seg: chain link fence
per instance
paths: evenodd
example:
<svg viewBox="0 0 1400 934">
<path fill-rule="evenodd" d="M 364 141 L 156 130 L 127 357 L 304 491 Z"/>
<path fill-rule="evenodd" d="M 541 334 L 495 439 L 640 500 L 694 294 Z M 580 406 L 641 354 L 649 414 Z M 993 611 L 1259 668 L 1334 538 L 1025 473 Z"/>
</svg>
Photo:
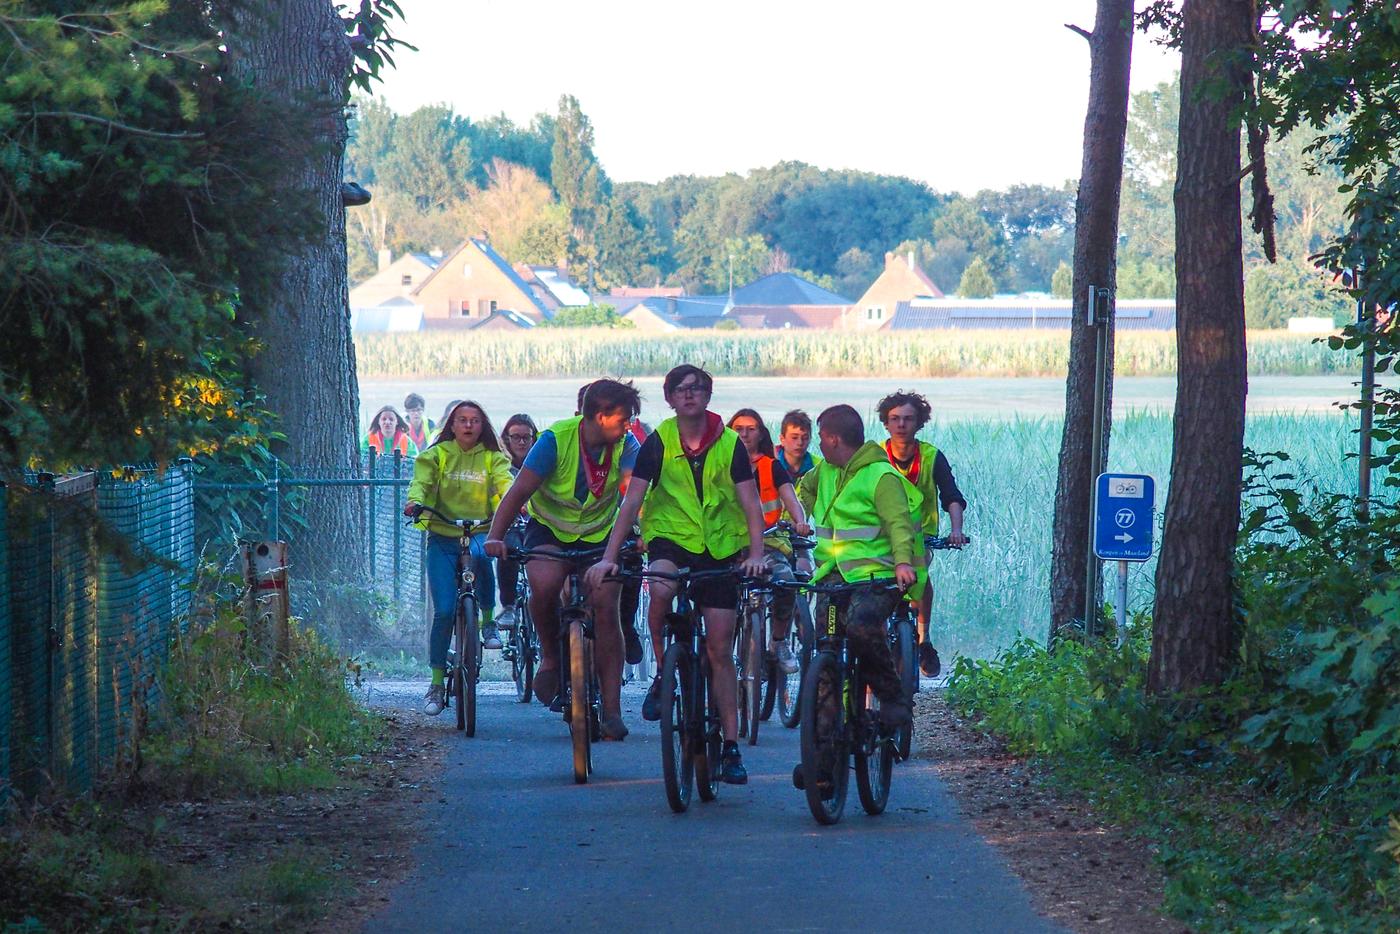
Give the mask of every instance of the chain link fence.
<svg viewBox="0 0 1400 934">
<path fill-rule="evenodd" d="M 164 659 L 172 626 L 187 610 L 194 563 L 193 481 L 189 465 L 180 464 L 166 470 L 132 469 L 111 473 L 86 472 L 62 477 L 29 473 L 0 497 L 0 720 L 0 798 L 16 791 L 29 796 L 50 785 L 85 791 L 130 741 L 133 712 L 150 702 L 155 673 Z"/>
</svg>

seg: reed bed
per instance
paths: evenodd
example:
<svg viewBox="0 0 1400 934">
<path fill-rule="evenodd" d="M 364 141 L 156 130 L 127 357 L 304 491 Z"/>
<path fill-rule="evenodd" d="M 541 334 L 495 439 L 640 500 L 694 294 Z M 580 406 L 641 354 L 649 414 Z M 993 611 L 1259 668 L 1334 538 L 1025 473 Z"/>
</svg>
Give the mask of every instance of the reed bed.
<svg viewBox="0 0 1400 934">
<path fill-rule="evenodd" d="M 974 541 L 961 552 L 939 552 L 934 565 L 935 603 L 934 642 L 947 659 L 958 653 L 988 658 L 1009 645 L 1020 632 L 1042 641 L 1048 632 L 1051 527 L 1062 422 L 1048 419 L 1017 419 L 1001 421 L 956 422 L 938 426 L 929 438 L 947 453 L 959 484 L 969 502 L 965 528 Z M 1306 495 L 1356 490 L 1356 462 L 1345 454 L 1356 447 L 1355 420 L 1339 414 L 1253 416 L 1247 421 L 1246 444 L 1257 451 L 1287 451 Z M 1157 479 L 1157 544 L 1168 490 L 1172 439 L 1172 417 L 1156 413 L 1130 415 L 1114 424 L 1108 469 L 1150 474 Z M 1130 565 L 1129 610 L 1151 608 L 1156 561 Z M 1109 598 L 1116 586 L 1116 564 L 1106 565 Z"/>
<path fill-rule="evenodd" d="M 693 332 L 674 334 L 646 334 L 628 330 L 578 329 L 524 333 L 420 332 L 356 337 L 358 374 L 370 378 L 425 378 L 439 376 L 506 377 L 588 377 L 603 373 L 629 377 L 662 375 L 680 360 L 702 363 L 716 375 L 781 376 L 906 376 L 1063 377 L 1068 365 L 1068 331 L 914 331 L 867 333 L 825 332 Z M 1310 336 L 1260 330 L 1249 334 L 1249 371 L 1251 375 L 1323 375 L 1356 371 L 1355 356 L 1332 351 Z M 1118 376 L 1170 376 L 1176 373 L 1175 332 L 1120 331 L 1114 360 Z"/>
</svg>

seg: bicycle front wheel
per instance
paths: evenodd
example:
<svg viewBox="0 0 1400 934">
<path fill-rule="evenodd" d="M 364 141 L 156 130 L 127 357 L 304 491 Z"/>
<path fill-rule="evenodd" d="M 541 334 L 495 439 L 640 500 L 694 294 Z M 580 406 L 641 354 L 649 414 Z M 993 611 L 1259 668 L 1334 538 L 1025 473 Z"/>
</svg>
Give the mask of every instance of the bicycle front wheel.
<svg viewBox="0 0 1400 934">
<path fill-rule="evenodd" d="M 482 659 L 482 642 L 477 621 L 477 606 L 475 600 L 469 597 L 461 601 L 462 613 L 464 620 L 464 641 L 459 657 L 464 659 L 463 679 L 464 702 L 463 706 L 465 735 L 474 738 L 477 722 L 477 689 Z"/>
<path fill-rule="evenodd" d="M 847 793 L 849 749 L 846 734 L 843 675 L 840 664 L 833 653 L 825 650 L 815 655 L 803 681 L 800 702 L 801 712 L 800 733 L 801 765 L 805 796 L 811 812 L 819 824 L 828 825 L 837 823 L 841 819 Z"/>
<path fill-rule="evenodd" d="M 532 621 L 529 616 L 528 605 L 522 600 L 517 606 L 517 622 L 511 637 L 512 673 L 516 689 L 517 702 L 522 703 L 530 703 L 535 663 L 533 639 L 534 634 Z"/>
<path fill-rule="evenodd" d="M 592 770 L 591 753 L 591 730 L 588 651 L 584 620 L 575 617 L 569 624 L 568 636 L 570 672 L 570 716 L 569 723 L 572 742 L 574 779 L 576 783 L 586 783 Z"/>
<path fill-rule="evenodd" d="M 667 802 L 673 812 L 681 813 L 687 810 L 690 802 L 694 772 L 693 750 L 688 732 L 691 668 L 688 646 L 674 642 L 664 653 L 660 676 L 659 693 L 663 781 Z"/>
<path fill-rule="evenodd" d="M 796 728 L 800 721 L 800 709 L 799 698 L 802 681 L 810 665 L 814 641 L 810 601 L 804 594 L 797 599 L 795 617 L 788 641 L 789 647 L 799 662 L 798 672 L 786 675 L 778 674 L 777 689 L 778 708 L 784 726 L 789 729 Z"/>
<path fill-rule="evenodd" d="M 912 707 L 913 699 L 917 691 L 919 674 L 914 629 L 912 620 L 902 619 L 897 622 L 893 648 L 894 657 L 905 697 L 909 699 Z M 905 761 L 910 757 L 912 742 L 912 723 L 899 728 L 894 738 L 899 761 Z"/>
<path fill-rule="evenodd" d="M 766 651 L 766 614 L 761 610 L 751 610 L 744 634 L 748 642 L 744 675 L 747 690 L 743 700 L 749 725 L 748 744 L 753 747 L 758 741 L 759 725 L 762 718 L 762 698 L 767 666 Z"/>
<path fill-rule="evenodd" d="M 694 699 L 689 729 L 697 750 L 695 758 L 695 770 L 699 796 L 702 802 L 711 802 L 717 798 L 720 782 L 720 761 L 722 749 L 722 736 L 718 712 L 714 707 L 709 660 L 702 647 L 693 693 Z"/>
<path fill-rule="evenodd" d="M 852 679 L 851 689 L 855 710 L 855 768 L 858 796 L 865 811 L 871 815 L 878 815 L 885 810 L 889 794 L 895 750 L 895 739 L 882 734 L 879 725 L 879 701 L 857 676 Z"/>
</svg>

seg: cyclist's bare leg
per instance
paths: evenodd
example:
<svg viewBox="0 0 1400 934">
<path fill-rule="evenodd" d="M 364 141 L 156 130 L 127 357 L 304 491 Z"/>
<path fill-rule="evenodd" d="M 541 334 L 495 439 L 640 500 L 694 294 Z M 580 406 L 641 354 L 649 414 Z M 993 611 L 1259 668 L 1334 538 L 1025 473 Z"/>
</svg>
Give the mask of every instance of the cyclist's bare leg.
<svg viewBox="0 0 1400 934">
<path fill-rule="evenodd" d="M 604 719 L 620 716 L 620 695 L 624 657 L 624 646 L 619 613 L 620 582 L 615 581 L 602 584 L 588 595 L 593 615 L 596 653 L 595 666 L 601 692 L 602 714 Z"/>
<path fill-rule="evenodd" d="M 529 605 L 532 620 L 539 635 L 540 671 L 556 670 L 560 668 L 558 615 L 561 601 L 561 591 L 567 579 L 568 568 L 564 563 L 550 559 L 538 559 L 527 562 L 526 571 L 531 587 Z"/>
<path fill-rule="evenodd" d="M 918 637 L 918 642 L 921 644 L 929 641 L 929 624 L 933 594 L 932 580 L 926 584 L 922 595 L 916 606 L 916 621 Z"/>
<path fill-rule="evenodd" d="M 702 609 L 706 636 L 707 650 L 712 672 L 712 689 L 715 706 L 720 714 L 723 736 L 726 741 L 737 741 L 737 675 L 733 655 L 734 633 L 737 613 L 734 609 L 706 608 Z"/>
<path fill-rule="evenodd" d="M 664 628 L 667 614 L 671 611 L 674 597 L 677 590 L 676 582 L 652 577 L 648 582 L 649 595 L 648 624 L 656 656 L 659 660 L 664 650 Z M 674 563 L 666 560 L 654 560 L 649 563 L 649 570 L 674 575 L 678 569 Z"/>
</svg>

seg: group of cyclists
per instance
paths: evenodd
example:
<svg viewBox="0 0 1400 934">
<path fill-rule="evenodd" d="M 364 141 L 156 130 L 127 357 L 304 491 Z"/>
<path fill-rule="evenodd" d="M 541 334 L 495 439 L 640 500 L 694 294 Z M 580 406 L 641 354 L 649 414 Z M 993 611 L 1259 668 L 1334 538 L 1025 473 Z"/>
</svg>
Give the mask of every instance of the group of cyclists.
<svg viewBox="0 0 1400 934">
<path fill-rule="evenodd" d="M 748 781 L 739 747 L 734 642 L 739 577 L 791 582 L 800 574 L 815 581 L 893 580 L 899 587 L 836 596 L 849 640 L 878 699 L 881 724 L 891 730 L 911 723 L 912 700 L 902 688 L 886 636 L 885 621 L 901 599 L 916 601 L 920 668 L 932 677 L 941 665 L 929 638 L 926 536 L 939 533 L 940 507 L 950 517 L 949 542 L 962 544 L 965 502 L 944 454 L 916 436 L 932 416 L 930 403 L 919 393 L 894 392 L 877 404 L 887 441 L 868 440 L 861 415 L 849 404 L 829 406 L 815 421 L 820 456 L 812 451 L 813 421 L 799 409 L 784 415 L 776 445 L 759 412 L 744 407 L 725 420 L 709 408 L 714 378 L 701 367 L 682 363 L 663 380 L 664 400 L 674 413 L 650 431 L 639 420 L 641 396 L 630 382 L 601 378 L 580 388 L 576 414 L 539 431 L 529 415 L 512 415 L 498 435 L 482 405 L 468 399 L 450 404 L 436 435 L 416 457 L 404 511 L 427 533 L 427 577 L 434 610 L 429 655 L 431 678 L 423 713 L 441 714 L 462 539 L 460 530 L 431 514 L 492 520 L 488 530 L 471 536 L 470 549 L 484 647 L 498 649 L 514 625 L 519 571 L 511 552 L 601 550 L 580 578 L 591 609 L 603 739 L 621 741 L 629 734 L 620 703 L 624 663 L 639 663 L 643 651 L 636 626 L 639 579 L 617 573 L 641 550 L 652 576 L 646 624 L 659 657 L 676 586 L 665 574 L 731 569 L 690 583 L 689 594 L 704 623 L 714 699 L 723 734 L 719 778 L 730 785 Z M 559 607 L 571 568 L 564 561 L 528 561 L 529 611 L 539 636 L 534 696 L 550 705 L 560 688 Z M 799 670 L 789 644 L 797 589 L 774 587 L 770 652 L 782 673 Z M 770 531 L 782 521 L 797 535 L 815 537 L 810 554 Z M 659 678 L 652 681 L 642 707 L 643 719 L 658 720 Z M 505 610 L 495 616 L 497 590 Z"/>
</svg>

